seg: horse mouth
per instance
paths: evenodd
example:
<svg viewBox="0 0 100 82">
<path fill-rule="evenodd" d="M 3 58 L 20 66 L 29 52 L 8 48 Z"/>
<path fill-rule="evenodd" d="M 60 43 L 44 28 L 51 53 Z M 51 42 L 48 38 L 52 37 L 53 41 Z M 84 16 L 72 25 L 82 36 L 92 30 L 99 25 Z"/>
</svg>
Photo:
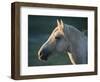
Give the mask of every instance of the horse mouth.
<svg viewBox="0 0 100 82">
<path fill-rule="evenodd" d="M 40 57 L 39 55 L 39 60 L 46 61 L 48 60 L 48 56 L 42 55 Z"/>
</svg>

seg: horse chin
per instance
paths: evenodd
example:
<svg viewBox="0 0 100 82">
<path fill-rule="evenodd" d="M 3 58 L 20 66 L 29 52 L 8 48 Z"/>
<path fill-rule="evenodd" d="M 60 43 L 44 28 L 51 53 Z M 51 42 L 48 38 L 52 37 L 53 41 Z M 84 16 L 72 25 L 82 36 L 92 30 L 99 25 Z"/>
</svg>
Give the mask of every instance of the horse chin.
<svg viewBox="0 0 100 82">
<path fill-rule="evenodd" d="M 48 56 L 45 56 L 43 55 L 39 57 L 39 60 L 43 61 L 47 61 L 48 60 Z"/>
</svg>

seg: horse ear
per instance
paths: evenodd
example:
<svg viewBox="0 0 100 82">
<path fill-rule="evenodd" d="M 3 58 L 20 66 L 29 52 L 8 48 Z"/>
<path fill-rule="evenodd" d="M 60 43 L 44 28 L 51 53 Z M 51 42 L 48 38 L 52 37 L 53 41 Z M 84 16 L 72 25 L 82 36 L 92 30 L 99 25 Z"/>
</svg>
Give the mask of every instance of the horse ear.
<svg viewBox="0 0 100 82">
<path fill-rule="evenodd" d="M 63 19 L 60 20 L 61 24 L 61 28 L 63 29 L 64 28 L 64 24 L 62 20 Z"/>
<path fill-rule="evenodd" d="M 58 19 L 57 20 L 57 26 L 60 26 L 60 23 Z"/>
</svg>

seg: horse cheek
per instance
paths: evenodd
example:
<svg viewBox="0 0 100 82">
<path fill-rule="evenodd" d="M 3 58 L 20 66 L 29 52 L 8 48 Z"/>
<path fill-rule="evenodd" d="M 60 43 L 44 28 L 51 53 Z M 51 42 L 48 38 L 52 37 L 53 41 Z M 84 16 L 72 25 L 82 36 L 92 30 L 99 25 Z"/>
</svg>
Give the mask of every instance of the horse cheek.
<svg viewBox="0 0 100 82">
<path fill-rule="evenodd" d="M 63 52 L 65 48 L 65 46 L 64 41 L 60 41 L 62 42 L 59 42 L 56 46 L 57 51 L 59 52 Z"/>
</svg>

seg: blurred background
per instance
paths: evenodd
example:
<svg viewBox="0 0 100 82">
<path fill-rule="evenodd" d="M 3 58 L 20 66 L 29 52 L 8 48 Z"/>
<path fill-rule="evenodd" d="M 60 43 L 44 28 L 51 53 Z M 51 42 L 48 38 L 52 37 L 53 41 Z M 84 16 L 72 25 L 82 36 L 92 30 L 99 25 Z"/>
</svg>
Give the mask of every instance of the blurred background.
<svg viewBox="0 0 100 82">
<path fill-rule="evenodd" d="M 28 66 L 40 66 L 55 65 L 62 65 L 71 64 L 69 59 L 66 53 L 55 53 L 51 55 L 53 56 L 50 56 L 46 62 L 43 62 L 38 59 L 38 51 L 39 49 L 42 45 L 48 38 L 55 27 L 57 26 L 56 21 L 58 18 L 59 20 L 62 19 L 65 24 L 69 24 L 72 25 L 78 29 L 83 32 L 87 35 L 87 22 L 88 24 L 87 18 L 83 17 L 85 18 L 81 17 L 68 17 L 52 16 L 42 16 L 32 15 L 28 15 Z"/>
</svg>

